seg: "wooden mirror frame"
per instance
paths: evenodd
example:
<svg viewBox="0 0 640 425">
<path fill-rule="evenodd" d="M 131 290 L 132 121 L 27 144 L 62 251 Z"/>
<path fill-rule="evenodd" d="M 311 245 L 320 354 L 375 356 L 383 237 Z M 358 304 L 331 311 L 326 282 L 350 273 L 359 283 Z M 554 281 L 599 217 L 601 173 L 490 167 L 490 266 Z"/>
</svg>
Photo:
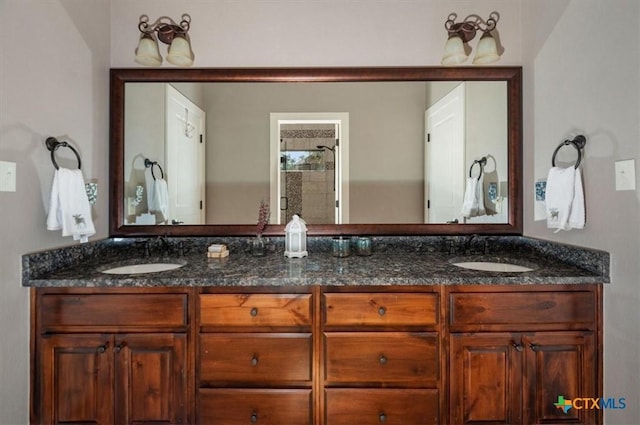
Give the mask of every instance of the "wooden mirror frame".
<svg viewBox="0 0 640 425">
<path fill-rule="evenodd" d="M 389 81 L 506 81 L 508 102 L 508 196 L 509 202 L 508 223 L 496 224 L 308 224 L 308 236 L 359 235 L 449 235 L 482 234 L 521 235 L 523 226 L 522 185 L 522 67 L 402 67 L 338 68 L 204 68 L 192 69 L 158 68 L 154 69 L 132 68 L 110 69 L 110 199 L 110 237 L 167 235 L 174 236 L 255 236 L 256 226 L 251 224 L 225 225 L 124 225 L 124 117 L 125 83 L 130 82 L 364 82 Z M 264 236 L 284 236 L 284 225 L 267 225 Z"/>
</svg>

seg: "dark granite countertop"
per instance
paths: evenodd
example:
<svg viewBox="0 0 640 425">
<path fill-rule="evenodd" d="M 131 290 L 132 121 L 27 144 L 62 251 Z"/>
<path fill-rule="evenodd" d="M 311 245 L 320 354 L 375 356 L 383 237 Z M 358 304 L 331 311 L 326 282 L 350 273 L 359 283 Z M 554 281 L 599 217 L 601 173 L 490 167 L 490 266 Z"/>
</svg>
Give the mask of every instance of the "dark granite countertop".
<svg viewBox="0 0 640 425">
<path fill-rule="evenodd" d="M 546 284 L 609 283 L 609 253 L 519 236 L 476 237 L 470 240 L 463 237 L 422 236 L 418 237 L 373 237 L 373 252 L 371 256 L 333 257 L 331 253 L 331 238 L 309 238 L 309 257 L 298 259 L 284 258 L 283 239 L 270 237 L 267 253 L 264 257 L 253 257 L 249 251 L 248 238 L 169 238 L 169 250 L 161 249 L 159 240 L 142 238 L 115 238 L 23 255 L 23 286 L 42 287 L 240 286 L 353 285 L 504 284 Z M 181 262 L 183 266 L 173 270 L 152 273 L 116 275 L 100 272 L 108 268 L 141 262 Z M 457 261 L 483 261 L 507 261 L 514 264 L 535 265 L 534 270 L 525 272 L 496 272 L 465 269 L 451 264 Z M 207 259 L 207 247 L 212 243 L 226 243 L 231 254 L 225 259 Z M 151 247 L 148 257 L 146 246 Z"/>
</svg>

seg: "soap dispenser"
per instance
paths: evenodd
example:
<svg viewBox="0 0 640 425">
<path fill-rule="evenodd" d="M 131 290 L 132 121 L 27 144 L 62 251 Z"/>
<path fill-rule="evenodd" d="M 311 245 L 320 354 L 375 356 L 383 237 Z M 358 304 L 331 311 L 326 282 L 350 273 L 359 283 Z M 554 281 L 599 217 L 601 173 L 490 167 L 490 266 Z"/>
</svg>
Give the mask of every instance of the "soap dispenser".
<svg viewBox="0 0 640 425">
<path fill-rule="evenodd" d="M 306 234 L 307 230 L 306 223 L 299 216 L 294 214 L 290 222 L 285 227 L 285 250 L 284 255 L 289 258 L 299 258 L 306 257 L 308 254 L 306 244 Z"/>
</svg>

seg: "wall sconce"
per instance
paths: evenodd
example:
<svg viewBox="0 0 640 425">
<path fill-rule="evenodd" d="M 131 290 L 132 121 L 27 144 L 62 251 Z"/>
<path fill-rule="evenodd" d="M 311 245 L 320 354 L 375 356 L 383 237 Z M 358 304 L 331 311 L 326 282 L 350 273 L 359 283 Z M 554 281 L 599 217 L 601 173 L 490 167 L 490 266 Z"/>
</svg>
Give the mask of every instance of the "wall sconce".
<svg viewBox="0 0 640 425">
<path fill-rule="evenodd" d="M 464 63 L 467 59 L 471 49 L 466 43 L 474 38 L 478 30 L 483 32 L 477 47 L 477 52 L 473 61 L 474 64 L 489 64 L 497 61 L 499 57 L 496 40 L 491 33 L 496 27 L 500 15 L 496 12 L 492 12 L 486 21 L 477 15 L 470 15 L 462 22 L 454 22 L 458 15 L 452 12 L 445 23 L 445 28 L 448 33 L 448 39 L 445 46 L 445 51 L 442 60 L 442 65 L 456 65 Z"/>
<path fill-rule="evenodd" d="M 150 66 L 160 66 L 162 62 L 162 58 L 159 52 L 158 39 L 169 46 L 167 60 L 170 63 L 179 66 L 192 66 L 194 57 L 190 44 L 188 33 L 190 27 L 191 17 L 187 14 L 183 14 L 181 18 L 181 22 L 178 24 L 169 17 L 163 16 L 159 18 L 150 25 L 148 15 L 141 15 L 138 27 L 141 33 L 139 43 L 135 53 L 135 61 L 141 65 Z M 157 38 L 153 33 L 157 33 Z"/>
</svg>

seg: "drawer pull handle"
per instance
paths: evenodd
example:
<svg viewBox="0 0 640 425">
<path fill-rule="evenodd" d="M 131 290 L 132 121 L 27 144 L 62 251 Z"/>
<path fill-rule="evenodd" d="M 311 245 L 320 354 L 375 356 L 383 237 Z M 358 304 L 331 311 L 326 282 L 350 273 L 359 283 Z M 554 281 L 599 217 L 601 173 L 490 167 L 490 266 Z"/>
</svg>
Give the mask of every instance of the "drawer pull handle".
<svg viewBox="0 0 640 425">
<path fill-rule="evenodd" d="M 378 312 L 380 316 L 384 316 L 386 312 L 386 311 L 385 307 L 380 307 L 378 311 Z"/>
<path fill-rule="evenodd" d="M 522 352 L 523 350 L 523 346 L 522 344 L 518 344 L 514 342 L 513 344 L 512 342 L 513 347 L 517 350 L 515 351 Z"/>
<path fill-rule="evenodd" d="M 379 364 L 381 365 L 385 365 L 388 361 L 387 357 L 382 354 L 381 354 L 379 358 Z"/>
<path fill-rule="evenodd" d="M 258 314 L 258 309 L 255 307 L 254 307 L 250 310 L 250 314 L 252 317 L 256 317 Z"/>
<path fill-rule="evenodd" d="M 257 366 L 259 362 L 258 356 L 256 355 L 254 355 L 251 360 L 251 363 L 253 366 Z"/>
<path fill-rule="evenodd" d="M 251 415 L 250 419 L 251 423 L 256 423 L 258 420 L 258 416 L 256 412 L 253 412 Z"/>
<path fill-rule="evenodd" d="M 103 344 L 105 345 L 102 345 L 97 348 L 97 352 L 102 354 L 103 353 L 106 351 L 107 347 L 108 344 Z"/>
<path fill-rule="evenodd" d="M 379 415 L 379 422 L 383 423 L 386 422 L 387 418 L 387 415 L 383 412 L 382 411 Z"/>
</svg>

